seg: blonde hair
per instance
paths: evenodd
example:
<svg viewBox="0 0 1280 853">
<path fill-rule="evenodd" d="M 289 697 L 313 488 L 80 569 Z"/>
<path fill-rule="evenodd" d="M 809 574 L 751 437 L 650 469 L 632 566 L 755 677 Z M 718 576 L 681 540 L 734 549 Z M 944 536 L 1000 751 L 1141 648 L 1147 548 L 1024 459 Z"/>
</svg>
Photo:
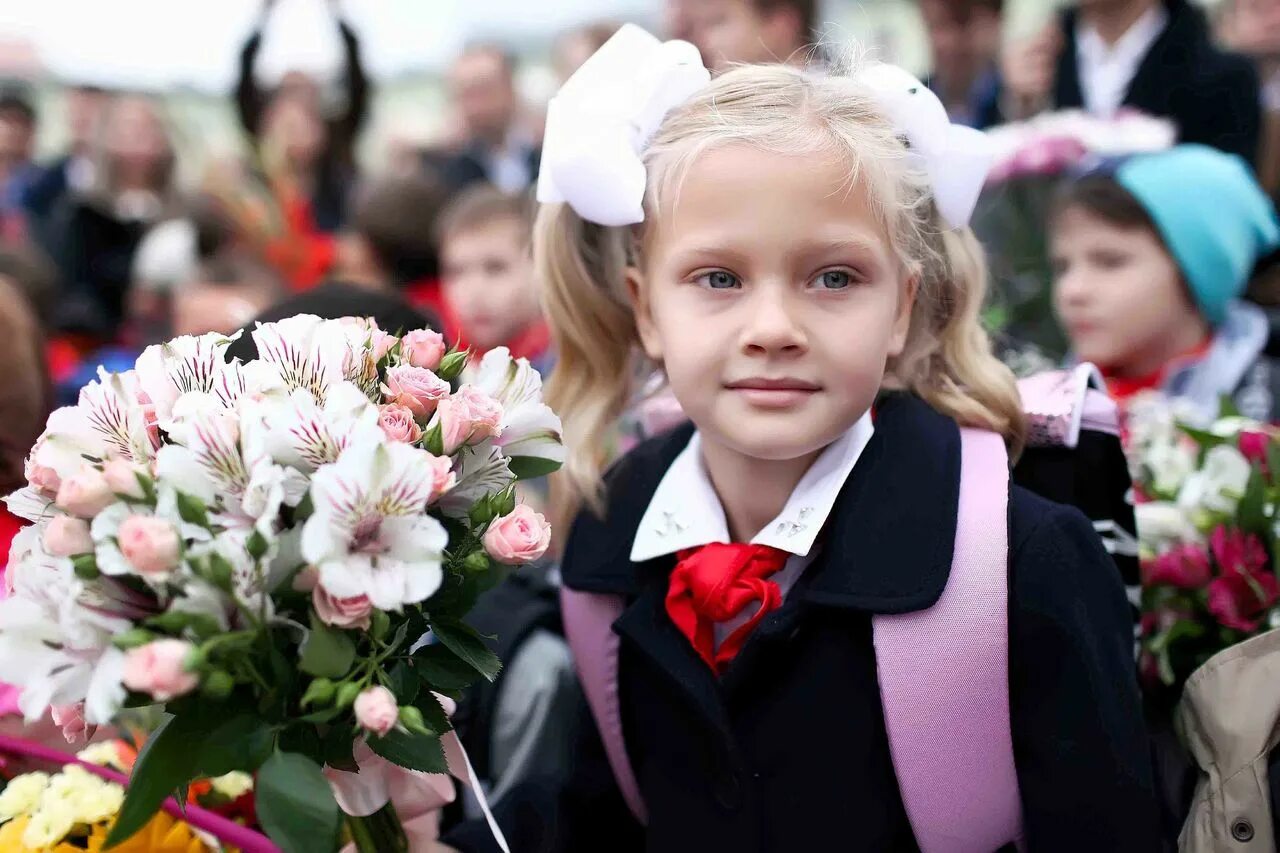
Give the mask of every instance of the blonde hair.
<svg viewBox="0 0 1280 853">
<path fill-rule="evenodd" d="M 851 76 L 824 76 L 781 65 L 739 67 L 725 74 L 668 115 L 643 155 L 649 179 L 645 208 L 647 222 L 701 154 L 714 147 L 737 143 L 785 154 L 837 153 L 850 161 L 849 186 L 863 182 L 906 274 L 917 276 L 919 287 L 904 351 L 888 363 L 883 387 L 910 391 L 961 424 L 1002 433 L 1015 455 L 1021 448 L 1025 423 L 1013 376 L 992 353 L 990 342 L 979 321 L 988 278 L 982 248 L 969 229 L 951 230 L 939 219 L 927 179 L 914 165 L 906 146 L 870 97 Z M 601 472 L 608 459 L 617 420 L 632 398 L 639 350 L 635 323 L 626 293 L 625 274 L 628 262 L 640 262 L 641 228 L 608 228 L 584 221 L 565 204 L 543 205 L 536 223 L 533 252 L 559 360 L 548 384 L 547 399 L 562 418 L 568 455 L 556 489 L 562 517 L 569 518 L 584 503 L 600 510 Z"/>
</svg>

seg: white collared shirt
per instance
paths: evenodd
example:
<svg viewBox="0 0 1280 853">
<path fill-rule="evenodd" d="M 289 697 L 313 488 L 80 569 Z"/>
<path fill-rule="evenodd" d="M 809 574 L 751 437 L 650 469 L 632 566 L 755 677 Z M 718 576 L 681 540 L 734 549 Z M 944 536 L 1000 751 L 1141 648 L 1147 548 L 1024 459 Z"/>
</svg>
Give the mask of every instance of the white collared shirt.
<svg viewBox="0 0 1280 853">
<path fill-rule="evenodd" d="M 637 529 L 630 556 L 632 562 L 641 562 L 707 544 L 731 542 L 725 514 L 705 467 L 702 456 L 700 434 L 696 432 L 663 477 Z M 772 577 L 784 598 L 815 557 L 814 542 L 822 529 L 843 486 L 874 432 L 869 412 L 841 436 L 824 449 L 798 483 L 779 515 L 754 536 L 751 543 L 771 546 L 792 554 L 782 569 Z M 731 621 L 717 625 L 716 644 L 753 615 L 749 609 Z"/>
<path fill-rule="evenodd" d="M 530 166 L 530 147 L 523 134 L 515 131 L 509 133 L 500 148 L 489 151 L 487 155 L 487 171 L 490 182 L 504 193 L 515 195 L 523 192 L 531 185 L 533 178 Z"/>
<path fill-rule="evenodd" d="M 1119 110 L 1140 65 L 1168 23 L 1169 15 L 1162 2 L 1157 3 L 1145 13 L 1112 45 L 1108 45 L 1093 27 L 1077 24 L 1076 54 L 1079 78 L 1084 104 L 1088 112 L 1103 118 L 1110 118 Z"/>
</svg>

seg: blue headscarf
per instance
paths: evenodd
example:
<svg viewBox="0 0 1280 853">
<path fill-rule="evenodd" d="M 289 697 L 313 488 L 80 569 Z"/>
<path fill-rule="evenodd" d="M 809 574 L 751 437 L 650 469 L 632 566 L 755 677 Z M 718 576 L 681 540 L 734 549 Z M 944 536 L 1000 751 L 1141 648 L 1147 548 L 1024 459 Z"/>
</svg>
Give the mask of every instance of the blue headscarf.
<svg viewBox="0 0 1280 853">
<path fill-rule="evenodd" d="M 1226 316 L 1228 303 L 1242 295 L 1258 260 L 1280 247 L 1280 228 L 1275 207 L 1259 186 L 1249 166 L 1239 157 L 1201 145 L 1186 144 L 1158 153 L 1134 156 L 1117 167 L 1114 179 L 1137 200 L 1153 220 L 1164 243 L 1179 266 L 1197 304 L 1211 325 L 1218 326 Z"/>
</svg>

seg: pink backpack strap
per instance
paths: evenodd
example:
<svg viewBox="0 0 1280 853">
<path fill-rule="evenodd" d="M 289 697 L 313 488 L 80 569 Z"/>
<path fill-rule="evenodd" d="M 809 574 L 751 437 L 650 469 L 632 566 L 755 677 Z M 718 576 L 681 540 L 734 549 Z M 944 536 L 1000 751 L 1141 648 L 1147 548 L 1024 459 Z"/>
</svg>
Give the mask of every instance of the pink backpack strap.
<svg viewBox="0 0 1280 853">
<path fill-rule="evenodd" d="M 928 610 L 874 617 L 873 632 L 885 721 L 902 800 L 922 853 L 988 853 L 1010 842 L 1021 844 L 1022 812 L 1011 739 L 1008 668 L 1008 531 L 1009 461 L 1002 437 L 992 432 L 963 429 L 959 509 L 952 570 L 940 600 Z"/>
<path fill-rule="evenodd" d="M 1050 446 L 1076 448 L 1081 430 L 1099 431 L 1119 436 L 1120 432 L 1118 410 L 1115 404 L 1106 393 L 1101 374 L 1092 364 L 1084 363 L 1071 369 L 1045 372 L 1019 380 L 1018 387 L 1029 422 L 1028 445 L 1034 447 Z"/>
<path fill-rule="evenodd" d="M 619 638 L 612 627 L 624 610 L 624 599 L 619 595 L 576 591 L 566 587 L 561 589 L 562 617 L 566 635 L 573 653 L 583 690 L 597 725 L 613 775 L 628 807 L 642 824 L 647 823 L 647 814 L 635 773 L 626 750 L 619 701 Z"/>
</svg>

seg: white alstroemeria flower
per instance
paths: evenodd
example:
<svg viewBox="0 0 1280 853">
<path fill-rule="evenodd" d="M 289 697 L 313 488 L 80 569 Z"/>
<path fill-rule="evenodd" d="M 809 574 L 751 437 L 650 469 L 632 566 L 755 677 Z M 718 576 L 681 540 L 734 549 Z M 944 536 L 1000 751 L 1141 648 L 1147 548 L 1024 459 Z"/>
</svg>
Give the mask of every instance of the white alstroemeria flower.
<svg viewBox="0 0 1280 853">
<path fill-rule="evenodd" d="M 92 586 L 75 577 L 69 560 L 52 557 L 43 551 L 37 529 L 29 526 L 15 537 L 6 579 L 13 595 L 0 602 L 0 679 L 23 688 L 19 706 L 29 722 L 41 716 L 49 704 L 68 704 L 88 699 L 88 717 L 91 723 L 108 723 L 124 698 L 119 667 L 122 657 L 111 645 L 112 636 L 131 627 L 129 620 L 92 605 L 100 596 L 87 588 Z"/>
<path fill-rule="evenodd" d="M 301 389 L 309 391 L 317 401 L 323 403 L 331 387 L 346 378 L 351 349 L 347 332 L 339 321 L 328 321 L 313 315 L 299 315 L 275 323 L 259 324 L 252 334 L 261 362 L 270 365 L 278 374 L 285 387 L 290 391 Z"/>
<path fill-rule="evenodd" d="M 305 478 L 299 473 L 274 464 L 268 451 L 266 429 L 259 414 L 251 406 L 235 410 L 226 409 L 210 394 L 195 392 L 182 396 L 173 407 L 173 419 L 164 425 L 173 443 L 162 448 L 157 458 L 157 475 L 162 485 L 202 501 L 220 523 L 238 527 L 254 525 L 266 536 L 272 535 L 281 505 L 296 505 L 306 493 Z"/>
<path fill-rule="evenodd" d="M 238 363 L 228 363 L 225 356 L 226 350 L 242 334 L 238 332 L 230 337 L 216 333 L 199 336 L 183 336 L 146 348 L 137 361 L 136 370 L 140 384 L 145 389 L 161 422 L 168 421 L 178 397 L 191 392 L 199 392 L 216 395 L 227 407 L 232 406 L 244 388 Z"/>
<path fill-rule="evenodd" d="M 309 473 L 322 466 L 336 461 L 344 448 L 354 441 L 382 439 L 382 433 L 378 425 L 378 410 L 361 389 L 351 382 L 343 381 L 332 385 L 322 405 L 307 391 L 300 389 L 292 392 L 288 398 L 268 405 L 264 416 L 266 428 L 265 438 L 269 452 L 276 462 Z"/>
<path fill-rule="evenodd" d="M 1178 505 L 1186 512 L 1204 511 L 1227 514 L 1233 514 L 1245 492 L 1252 470 L 1249 462 L 1238 449 L 1229 445 L 1220 445 L 1207 451 L 1202 468 L 1187 477 L 1178 496 Z"/>
<path fill-rule="evenodd" d="M 60 479 L 66 479 L 86 464 L 86 457 L 99 460 L 118 458 L 140 463 L 150 463 L 159 445 L 157 422 L 148 409 L 134 373 L 109 374 L 102 371 L 99 379 L 89 383 L 81 391 L 77 405 L 57 409 L 49 416 L 45 432 L 34 448 L 30 464 L 51 469 Z"/>
<path fill-rule="evenodd" d="M 1160 441 L 1149 447 L 1142 461 L 1150 475 L 1152 486 L 1159 495 L 1172 497 L 1177 495 L 1185 481 L 1196 470 L 1198 451 L 1195 445 L 1179 436 L 1170 441 Z"/>
<path fill-rule="evenodd" d="M 1135 508 L 1135 518 L 1136 530 L 1143 550 L 1153 554 L 1162 552 L 1173 546 L 1188 543 L 1201 543 L 1203 539 L 1186 512 L 1174 502 L 1149 502 L 1138 504 Z"/>
<path fill-rule="evenodd" d="M 1255 431 L 1266 432 L 1266 427 L 1255 420 L 1238 416 L 1229 416 L 1215 420 L 1208 430 L 1214 435 L 1223 438 L 1234 438 L 1244 431 Z"/>
<path fill-rule="evenodd" d="M 565 459 L 560 418 L 543 402 L 541 377 L 526 359 L 512 359 L 506 347 L 497 347 L 483 357 L 472 381 L 474 385 L 501 403 L 503 412 L 500 434 L 494 442 L 511 461 L 511 470 L 521 477 L 539 476 L 559 468 Z"/>
<path fill-rule="evenodd" d="M 499 448 L 490 440 L 475 446 L 462 447 L 455 456 L 459 461 L 456 484 L 439 499 L 438 506 L 445 515 L 454 518 L 466 518 L 471 509 L 480 498 L 502 491 L 515 482 L 516 478 L 510 468 L 510 462 Z"/>
<path fill-rule="evenodd" d="M 425 514 L 433 483 L 429 453 L 406 444 L 369 442 L 352 445 L 343 452 L 337 462 L 318 469 L 313 479 L 311 493 L 315 510 L 303 528 L 302 556 L 319 570 L 319 583 L 331 594 L 342 599 L 366 594 L 376 608 L 392 611 L 426 599 L 437 590 L 443 579 L 441 558 L 449 536 L 439 521 Z"/>
</svg>

